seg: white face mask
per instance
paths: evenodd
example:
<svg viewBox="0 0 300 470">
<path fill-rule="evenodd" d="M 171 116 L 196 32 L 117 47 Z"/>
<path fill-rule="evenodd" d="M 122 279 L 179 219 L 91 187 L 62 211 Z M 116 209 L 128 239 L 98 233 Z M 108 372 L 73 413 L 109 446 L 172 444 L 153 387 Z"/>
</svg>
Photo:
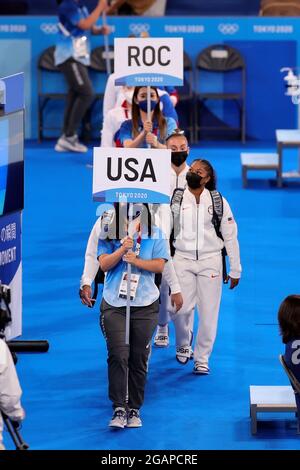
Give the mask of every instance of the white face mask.
<svg viewBox="0 0 300 470">
<path fill-rule="evenodd" d="M 135 90 L 125 90 L 124 93 L 125 98 L 128 103 L 131 104 L 132 104 L 133 97 L 134 91 Z"/>
</svg>

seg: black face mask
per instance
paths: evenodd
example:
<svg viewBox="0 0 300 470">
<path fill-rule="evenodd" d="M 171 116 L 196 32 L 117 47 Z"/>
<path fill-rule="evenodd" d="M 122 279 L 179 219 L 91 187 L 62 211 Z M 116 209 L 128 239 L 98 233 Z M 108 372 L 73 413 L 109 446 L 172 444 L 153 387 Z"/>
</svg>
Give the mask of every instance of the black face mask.
<svg viewBox="0 0 300 470">
<path fill-rule="evenodd" d="M 186 160 L 188 155 L 188 152 L 186 151 L 175 151 L 177 152 L 172 151 L 171 156 L 171 163 L 178 167 L 183 164 Z"/>
<path fill-rule="evenodd" d="M 190 171 L 188 171 L 187 175 L 186 173 L 186 178 L 188 186 L 192 189 L 199 189 L 201 186 L 204 178 L 197 174 Z"/>
</svg>

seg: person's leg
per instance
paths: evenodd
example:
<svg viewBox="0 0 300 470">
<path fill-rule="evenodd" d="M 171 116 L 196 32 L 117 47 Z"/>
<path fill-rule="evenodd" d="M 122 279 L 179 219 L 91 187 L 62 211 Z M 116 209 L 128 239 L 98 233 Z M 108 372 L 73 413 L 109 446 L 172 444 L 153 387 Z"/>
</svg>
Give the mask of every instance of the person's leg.
<svg viewBox="0 0 300 470">
<path fill-rule="evenodd" d="M 176 357 L 179 362 L 183 364 L 187 363 L 190 357 L 191 351 L 191 339 L 192 332 L 191 327 L 193 323 L 194 310 L 196 302 L 197 277 L 195 271 L 196 261 L 185 259 L 175 255 L 173 261 L 175 270 L 180 283 L 182 298 L 183 296 L 183 306 L 179 311 L 171 316 L 174 323 L 176 336 Z"/>
<path fill-rule="evenodd" d="M 168 303 L 169 299 L 169 287 L 164 277 L 162 277 L 160 288 L 160 301 L 159 310 L 158 325 L 156 333 L 154 340 L 154 344 L 158 347 L 167 347 L 169 343 L 168 323 L 169 323 Z"/>
<path fill-rule="evenodd" d="M 64 114 L 63 133 L 65 136 L 69 126 L 69 117 L 75 101 L 77 95 L 75 91 L 74 90 L 70 88 L 68 91 L 67 97 L 66 100 L 66 104 Z"/>
<path fill-rule="evenodd" d="M 211 354 L 216 336 L 219 310 L 222 291 L 222 260 L 221 256 L 217 256 L 199 262 L 199 270 L 197 278 L 197 303 L 199 320 L 197 336 L 194 351 L 195 368 L 193 372 L 197 373 L 197 365 L 199 373 L 209 371 L 208 366 L 208 361 Z"/>
<path fill-rule="evenodd" d="M 82 64 L 74 61 L 71 65 L 74 87 L 74 89 L 77 94 L 77 96 L 70 114 L 69 119 L 69 123 L 68 127 L 66 131 L 66 135 L 69 136 L 76 134 L 83 117 L 90 106 L 94 98 L 94 93 L 91 81 L 88 72 L 88 68 Z"/>
<path fill-rule="evenodd" d="M 78 129 L 83 117 L 90 106 L 94 98 L 94 94 L 92 84 L 88 74 L 88 68 L 82 64 L 72 59 L 70 59 L 59 66 L 67 81 L 69 88 L 64 118 L 64 136 L 58 142 L 60 147 L 66 147 L 66 150 L 85 151 L 88 149 L 82 145 L 80 149 L 72 148 L 73 144 L 75 148 L 78 141 L 77 134 Z"/>
<path fill-rule="evenodd" d="M 129 367 L 128 382 L 128 405 L 129 409 L 139 410 L 143 403 L 144 399 L 144 392 L 148 367 L 148 362 L 152 337 L 157 325 L 159 304 L 157 300 L 152 305 L 145 307 L 134 307 L 131 312 L 130 333 L 130 353 L 128 367 Z"/>
<path fill-rule="evenodd" d="M 129 346 L 125 344 L 125 327 L 126 319 L 125 308 L 118 308 L 108 305 L 103 298 L 101 305 L 100 325 L 107 344 L 108 356 L 108 370 L 109 392 L 109 397 L 113 404 L 114 409 L 120 409 L 124 410 L 125 416 L 127 388 L 127 373 L 129 353 Z M 123 422 L 124 425 L 119 427 L 123 427 L 127 422 Z"/>
</svg>

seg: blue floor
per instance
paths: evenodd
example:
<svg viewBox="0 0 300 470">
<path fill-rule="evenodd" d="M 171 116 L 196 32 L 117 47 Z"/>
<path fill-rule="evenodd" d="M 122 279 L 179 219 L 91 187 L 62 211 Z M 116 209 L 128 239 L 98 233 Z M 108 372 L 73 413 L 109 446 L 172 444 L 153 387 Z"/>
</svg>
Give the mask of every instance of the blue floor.
<svg viewBox="0 0 300 470">
<path fill-rule="evenodd" d="M 266 177 L 273 175 L 250 174 L 249 190 L 241 189 L 240 144 L 208 145 L 192 149 L 191 157 L 206 157 L 215 165 L 219 178 L 219 189 L 229 201 L 238 223 L 243 269 L 241 285 L 233 292 L 224 287 L 218 334 L 210 365 L 212 372 L 209 377 L 192 376 L 192 363 L 182 367 L 175 361 L 173 328 L 170 348 L 163 350 L 153 350 L 144 406 L 142 410 L 143 428 L 113 432 L 106 428 L 112 409 L 107 397 L 106 356 L 105 344 L 98 327 L 98 308 L 88 309 L 81 305 L 78 298 L 78 284 L 82 269 L 85 246 L 89 231 L 94 221 L 97 206 L 91 200 L 92 170 L 85 165 L 92 162 L 92 155 L 56 154 L 50 144 L 28 143 L 26 147 L 26 187 L 23 220 L 24 302 L 24 339 L 49 339 L 51 348 L 48 354 L 19 356 L 18 370 L 24 391 L 23 402 L 27 414 L 22 433 L 33 449 L 296 449 L 300 447 L 300 439 L 297 435 L 293 415 L 261 416 L 257 437 L 251 436 L 249 418 L 249 385 L 279 385 L 288 383 L 277 358 L 282 348 L 277 325 L 277 312 L 280 302 L 286 295 L 299 292 L 300 234 L 300 185 L 292 183 L 280 191 Z M 286 157 L 287 167 L 295 167 L 297 155 L 291 151 Z M 273 144 L 245 146 L 249 149 L 275 150 Z M 6 435 L 6 445 L 12 447 Z"/>
</svg>

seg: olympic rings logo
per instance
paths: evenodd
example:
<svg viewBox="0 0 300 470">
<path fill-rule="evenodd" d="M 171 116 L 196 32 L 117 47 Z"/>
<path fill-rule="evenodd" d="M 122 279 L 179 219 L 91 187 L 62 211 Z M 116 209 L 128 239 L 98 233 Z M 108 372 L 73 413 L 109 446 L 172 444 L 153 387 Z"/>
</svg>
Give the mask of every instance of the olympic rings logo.
<svg viewBox="0 0 300 470">
<path fill-rule="evenodd" d="M 58 31 L 58 27 L 56 23 L 42 23 L 40 26 L 41 31 L 46 34 L 56 34 Z"/>
<path fill-rule="evenodd" d="M 231 35 L 236 34 L 239 30 L 239 25 L 235 23 L 234 24 L 226 23 L 221 23 L 220 25 L 219 23 L 218 29 L 222 34 L 227 35 Z"/>
<path fill-rule="evenodd" d="M 150 29 L 150 25 L 145 23 L 132 23 L 129 25 L 129 29 L 133 34 L 138 35 L 139 35 L 143 32 L 148 32 Z"/>
</svg>

